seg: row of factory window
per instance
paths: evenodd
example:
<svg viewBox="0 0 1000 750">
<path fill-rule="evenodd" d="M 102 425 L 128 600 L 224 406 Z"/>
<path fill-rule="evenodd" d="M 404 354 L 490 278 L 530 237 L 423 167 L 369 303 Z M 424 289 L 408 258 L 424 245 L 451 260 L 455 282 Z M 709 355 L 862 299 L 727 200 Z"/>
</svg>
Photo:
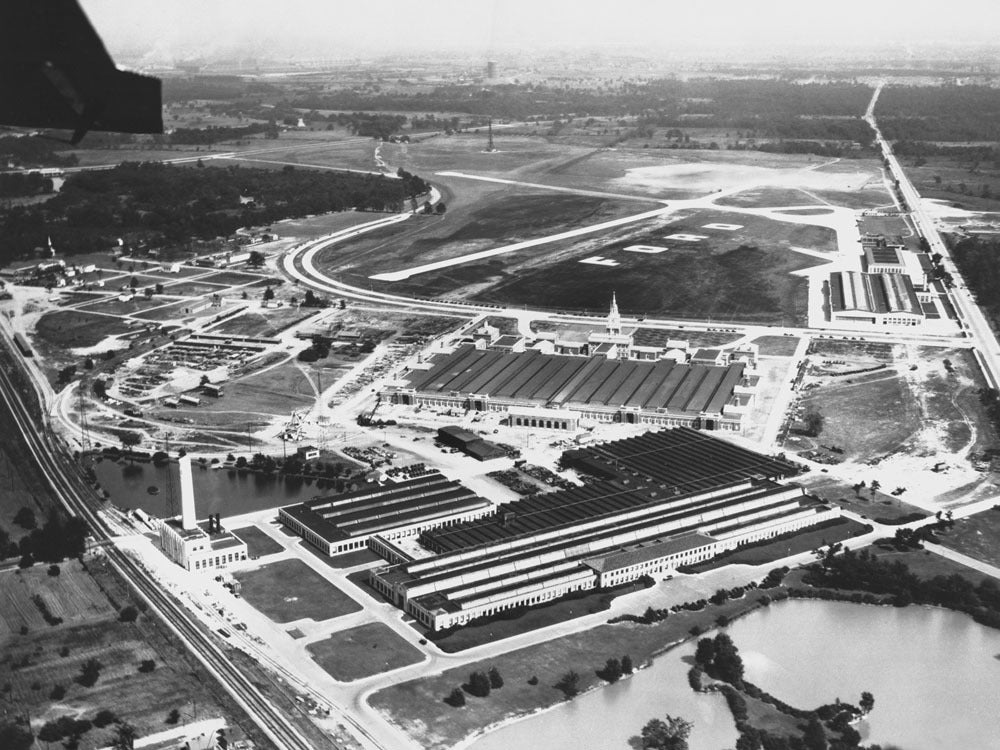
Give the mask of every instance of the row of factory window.
<svg viewBox="0 0 1000 750">
<path fill-rule="evenodd" d="M 230 553 L 194 561 L 194 570 L 201 570 L 211 568 L 217 568 L 236 561 L 246 559 L 246 553 Z"/>
</svg>

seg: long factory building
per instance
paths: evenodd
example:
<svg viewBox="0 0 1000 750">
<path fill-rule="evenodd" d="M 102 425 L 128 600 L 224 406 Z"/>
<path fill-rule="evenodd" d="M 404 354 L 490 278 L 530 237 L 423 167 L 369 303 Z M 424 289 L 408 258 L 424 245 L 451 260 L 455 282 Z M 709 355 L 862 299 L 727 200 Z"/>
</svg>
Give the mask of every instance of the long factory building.
<svg viewBox="0 0 1000 750">
<path fill-rule="evenodd" d="M 558 428 L 578 417 L 601 422 L 620 422 L 670 426 L 686 425 L 707 429 L 739 431 L 753 392 L 742 362 L 724 366 L 678 363 L 672 360 L 642 361 L 546 354 L 535 351 L 513 352 L 462 346 L 453 352 L 434 356 L 428 369 L 414 369 L 403 384 L 390 387 L 385 396 L 395 404 L 445 407 L 483 411 L 507 411 L 544 407 L 548 423 L 533 426 Z M 560 421 L 557 410 L 566 410 L 573 417 Z"/>
<path fill-rule="evenodd" d="M 386 543 L 390 540 L 415 536 L 426 530 L 477 518 L 491 512 L 495 506 L 461 484 L 435 471 L 401 481 L 390 481 L 383 485 L 372 484 L 352 492 L 315 498 L 279 509 L 279 522 L 328 556 L 367 548 L 372 538 L 377 536 Z"/>
<path fill-rule="evenodd" d="M 569 461 L 591 460 L 603 475 L 616 474 L 615 479 L 602 479 L 573 489 L 531 497 L 503 505 L 488 517 L 422 533 L 421 545 L 439 554 L 430 558 L 409 560 L 371 571 L 371 585 L 422 624 L 435 630 L 456 626 L 509 609 L 543 603 L 577 591 L 621 585 L 647 575 L 664 579 L 680 567 L 702 562 L 730 549 L 838 518 L 841 511 L 807 495 L 801 486 L 779 481 L 799 471 L 794 464 L 757 454 L 687 428 L 676 428 L 579 451 Z"/>
</svg>

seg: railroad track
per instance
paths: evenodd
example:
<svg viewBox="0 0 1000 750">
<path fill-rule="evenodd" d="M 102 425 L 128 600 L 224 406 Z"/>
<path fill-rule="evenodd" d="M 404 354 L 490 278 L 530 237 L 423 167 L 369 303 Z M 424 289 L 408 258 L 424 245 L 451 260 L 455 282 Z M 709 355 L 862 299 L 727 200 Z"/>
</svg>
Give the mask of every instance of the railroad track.
<svg viewBox="0 0 1000 750">
<path fill-rule="evenodd" d="M 69 465 L 47 432 L 36 427 L 14 384 L 5 370 L 0 367 L 0 399 L 12 415 L 22 437 L 49 483 L 55 496 L 70 515 L 84 519 L 112 565 L 138 592 L 149 606 L 185 644 L 202 664 L 221 684 L 279 750 L 314 750 L 315 745 L 300 733 L 291 723 L 228 658 L 211 636 L 169 595 L 163 592 L 155 580 L 137 563 L 114 545 L 110 529 L 84 498 L 89 491 L 73 466 Z"/>
</svg>

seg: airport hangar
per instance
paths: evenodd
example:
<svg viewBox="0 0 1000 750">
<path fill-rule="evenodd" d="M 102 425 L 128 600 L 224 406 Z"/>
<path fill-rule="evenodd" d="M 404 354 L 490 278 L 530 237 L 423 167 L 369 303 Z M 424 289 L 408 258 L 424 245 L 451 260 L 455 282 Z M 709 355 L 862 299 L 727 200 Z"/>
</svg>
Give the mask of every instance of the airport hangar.
<svg viewBox="0 0 1000 750">
<path fill-rule="evenodd" d="M 426 369 L 413 369 L 403 382 L 388 386 L 381 397 L 399 405 L 444 407 L 480 411 L 500 411 L 509 413 L 512 426 L 575 430 L 578 417 L 601 422 L 619 422 L 668 426 L 689 426 L 709 430 L 739 431 L 753 396 L 752 378 L 741 361 L 724 366 L 679 363 L 669 359 L 650 361 L 550 354 L 534 351 L 514 352 L 490 349 L 482 350 L 466 344 L 451 352 L 433 356 Z"/>
<path fill-rule="evenodd" d="M 787 461 L 762 455 L 682 426 L 565 453 L 563 461 L 600 477 L 581 487 L 522 499 L 501 506 L 488 517 L 422 533 L 419 542 L 437 555 L 417 560 L 396 549 L 397 564 L 371 570 L 370 585 L 432 631 L 453 627 L 509 609 L 539 604 L 578 591 L 621 585 L 646 576 L 666 578 L 679 567 L 701 562 L 741 545 L 774 537 L 838 518 L 841 510 L 806 494 L 801 486 L 777 481 L 796 474 L 800 467 Z"/>
</svg>

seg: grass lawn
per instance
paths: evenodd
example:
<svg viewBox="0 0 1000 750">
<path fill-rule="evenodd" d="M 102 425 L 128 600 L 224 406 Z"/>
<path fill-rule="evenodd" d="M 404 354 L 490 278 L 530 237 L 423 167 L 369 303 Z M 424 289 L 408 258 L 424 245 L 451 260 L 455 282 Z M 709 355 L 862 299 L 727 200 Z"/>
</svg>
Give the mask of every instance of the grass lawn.
<svg viewBox="0 0 1000 750">
<path fill-rule="evenodd" d="M 771 540 L 763 544 L 754 544 L 739 548 L 730 554 L 721 556 L 694 567 L 696 573 L 714 569 L 730 564 L 741 564 L 758 565 L 778 560 L 790 555 L 812 550 L 867 533 L 871 528 L 850 519 L 841 518 L 830 524 L 797 533 L 786 539 Z"/>
<path fill-rule="evenodd" d="M 990 577 L 959 563 L 951 560 L 928 550 L 909 550 L 905 552 L 889 551 L 874 546 L 870 549 L 882 562 L 892 562 L 899 561 L 905 563 L 912 573 L 923 579 L 928 579 L 939 576 L 961 575 L 976 585 Z"/>
<path fill-rule="evenodd" d="M 86 347 L 98 344 L 106 337 L 123 333 L 132 329 L 127 321 L 113 317 L 74 310 L 61 310 L 47 313 L 38 320 L 36 327 L 36 335 L 52 345 L 59 347 Z"/>
<path fill-rule="evenodd" d="M 284 363 L 260 373 L 250 375 L 227 383 L 224 398 L 206 403 L 202 408 L 208 407 L 212 411 L 238 411 L 280 414 L 286 414 L 294 409 L 314 404 L 316 391 L 313 385 L 294 360 L 290 360 Z M 328 384 L 334 381 L 323 378 Z"/>
<path fill-rule="evenodd" d="M 258 528 L 253 526 L 249 526 L 232 531 L 234 534 L 247 543 L 249 555 L 254 557 L 272 554 L 283 551 L 284 547 Z"/>
<path fill-rule="evenodd" d="M 990 509 L 956 521 L 954 527 L 945 532 L 938 532 L 939 541 L 942 545 L 981 561 L 1000 567 L 1000 511 Z"/>
<path fill-rule="evenodd" d="M 443 637 L 438 636 L 432 631 L 426 636 L 445 652 L 452 653 L 483 645 L 586 615 L 609 609 L 611 601 L 617 596 L 644 588 L 640 583 L 634 583 L 608 591 L 590 591 L 581 596 L 564 597 L 544 604 L 506 612 L 485 622 L 463 626 Z"/>
<path fill-rule="evenodd" d="M 318 574 L 301 561 L 292 559 L 275 562 L 255 570 L 234 574 L 242 585 L 242 595 L 248 602 L 277 623 L 286 623 L 305 618 L 319 621 L 348 614 L 360 610 L 362 606 Z"/>
<path fill-rule="evenodd" d="M 763 336 L 751 341 L 759 346 L 759 355 L 776 356 L 792 356 L 800 342 L 799 337 L 789 336 Z"/>
<path fill-rule="evenodd" d="M 302 540 L 298 546 L 311 552 L 317 557 L 332 568 L 337 569 L 342 569 L 376 562 L 382 559 L 369 549 L 363 549 L 337 555 L 329 556 Z M 366 577 L 368 571 L 361 571 Z"/>
<path fill-rule="evenodd" d="M 328 638 L 308 645 L 307 649 L 317 663 L 336 680 L 346 682 L 389 671 L 420 662 L 424 655 L 383 623 L 371 623 L 335 633 Z"/>
<path fill-rule="evenodd" d="M 524 715 L 563 701 L 563 694 L 553 686 L 569 669 L 580 674 L 580 689 L 585 690 L 605 683 L 594 673 L 610 658 L 628 654 L 636 665 L 641 665 L 668 648 L 692 637 L 691 627 L 709 629 L 720 614 L 732 619 L 757 606 L 757 601 L 766 592 L 753 590 L 741 599 L 706 608 L 700 612 L 680 612 L 653 626 L 624 623 L 606 625 L 476 662 L 435 675 L 398 684 L 375 693 L 369 700 L 370 704 L 400 726 L 422 747 L 428 750 L 443 750 L 483 727 L 516 715 Z M 442 701 L 456 687 L 467 681 L 470 672 L 487 670 L 495 665 L 505 681 L 504 687 L 484 699 L 470 699 L 461 710 L 450 707 Z M 531 677 L 538 677 L 536 685 L 527 684 Z"/>
<path fill-rule="evenodd" d="M 912 516 L 916 514 L 927 515 L 921 508 L 909 504 L 894 496 L 877 491 L 874 500 L 869 489 L 864 487 L 857 495 L 851 485 L 831 479 L 826 475 L 818 474 L 803 481 L 808 491 L 826 501 L 831 502 L 865 517 L 884 523 L 891 523 L 895 520 Z"/>
</svg>

